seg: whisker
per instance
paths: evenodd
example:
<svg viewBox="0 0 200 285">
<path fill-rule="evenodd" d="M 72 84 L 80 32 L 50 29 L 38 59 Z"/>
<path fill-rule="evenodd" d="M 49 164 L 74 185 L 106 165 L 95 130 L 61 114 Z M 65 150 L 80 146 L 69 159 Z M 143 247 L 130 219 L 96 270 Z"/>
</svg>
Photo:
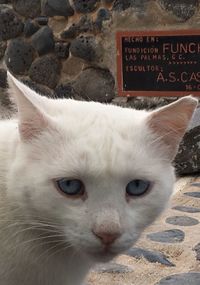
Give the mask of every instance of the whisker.
<svg viewBox="0 0 200 285">
<path fill-rule="evenodd" d="M 71 246 L 73 245 L 65 245 L 67 246 L 58 249 L 58 250 L 55 251 L 51 254 L 47 256 L 47 261 L 54 256 L 60 252 L 66 250 L 73 247 Z M 56 245 L 58 246 L 55 246 L 49 249 L 51 249 L 51 250 L 58 247 L 60 245 Z M 49 250 L 44 253 L 46 254 L 50 251 Z M 64 243 L 66 244 L 66 242 Z"/>
<path fill-rule="evenodd" d="M 51 257 L 55 255 L 55 254 L 65 250 L 72 247 L 73 246 L 69 245 L 66 247 L 62 246 L 64 247 L 61 247 L 62 243 L 64 246 L 66 243 L 65 241 L 61 242 L 63 241 L 59 241 L 59 243 L 58 243 L 54 246 L 50 248 L 45 251 L 39 256 L 38 255 L 38 260 L 46 257 L 45 262 L 49 262 L 48 261 L 50 258 Z M 54 251 L 52 254 L 48 255 L 48 253 L 52 251 L 54 249 L 58 248 L 59 246 L 59 250 Z"/>
</svg>

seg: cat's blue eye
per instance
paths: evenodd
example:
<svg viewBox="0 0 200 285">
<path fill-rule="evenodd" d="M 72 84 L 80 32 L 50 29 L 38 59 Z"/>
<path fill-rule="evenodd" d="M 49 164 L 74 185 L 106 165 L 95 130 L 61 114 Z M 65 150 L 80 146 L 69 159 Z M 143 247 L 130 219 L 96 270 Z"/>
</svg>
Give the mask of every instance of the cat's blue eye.
<svg viewBox="0 0 200 285">
<path fill-rule="evenodd" d="M 84 194 L 84 187 L 83 183 L 80 180 L 76 179 L 72 179 L 62 178 L 55 181 L 57 186 L 61 192 L 62 190 L 62 192 L 67 195 L 74 196 L 80 196 Z"/>
<path fill-rule="evenodd" d="M 151 184 L 152 183 L 146 180 L 142 180 L 136 179 L 131 181 L 127 184 L 126 189 L 126 191 L 127 195 L 132 196 L 139 196 L 144 195 L 149 189 Z"/>
</svg>

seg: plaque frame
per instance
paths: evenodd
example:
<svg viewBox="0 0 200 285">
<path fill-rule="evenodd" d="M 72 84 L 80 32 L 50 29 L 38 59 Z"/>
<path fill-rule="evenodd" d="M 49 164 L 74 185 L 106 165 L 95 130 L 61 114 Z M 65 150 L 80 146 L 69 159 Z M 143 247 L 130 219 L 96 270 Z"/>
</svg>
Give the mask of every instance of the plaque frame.
<svg viewBox="0 0 200 285">
<path fill-rule="evenodd" d="M 121 31 L 117 31 L 116 34 L 116 49 L 117 47 L 116 60 L 117 76 L 118 96 L 127 97 L 141 96 L 152 97 L 152 96 L 157 97 L 178 97 L 187 95 L 191 94 L 195 96 L 200 96 L 200 90 L 196 91 L 141 91 L 132 90 L 128 91 L 123 90 L 123 83 L 122 50 L 122 37 L 135 37 L 139 36 L 143 37 L 147 36 L 151 37 L 162 36 L 199 36 L 200 38 L 200 30 L 198 29 L 177 30 L 179 29 L 175 30 L 151 30 Z M 199 65 L 199 72 L 200 70 L 200 63 Z"/>
</svg>

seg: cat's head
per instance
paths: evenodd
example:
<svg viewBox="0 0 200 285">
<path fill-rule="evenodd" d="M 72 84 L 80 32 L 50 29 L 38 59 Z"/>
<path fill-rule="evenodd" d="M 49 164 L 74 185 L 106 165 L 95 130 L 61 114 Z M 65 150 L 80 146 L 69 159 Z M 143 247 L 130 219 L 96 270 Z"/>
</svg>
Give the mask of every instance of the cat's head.
<svg viewBox="0 0 200 285">
<path fill-rule="evenodd" d="M 16 101 L 18 108 L 18 136 L 8 181 L 8 195 L 12 195 L 19 206 L 25 208 L 26 218 L 30 220 L 30 224 L 36 220 L 40 225 L 47 223 L 49 232 L 58 240 L 62 238 L 72 246 L 99 261 L 107 260 L 112 257 L 131 247 L 141 234 L 142 230 L 158 216 L 164 208 L 172 192 L 175 178 L 173 168 L 171 164 L 181 139 L 185 131 L 198 101 L 190 96 L 152 112 L 140 111 L 91 102 L 83 102 L 63 99 L 59 100 L 50 99 L 38 95 L 9 74 L 10 90 Z"/>
</svg>

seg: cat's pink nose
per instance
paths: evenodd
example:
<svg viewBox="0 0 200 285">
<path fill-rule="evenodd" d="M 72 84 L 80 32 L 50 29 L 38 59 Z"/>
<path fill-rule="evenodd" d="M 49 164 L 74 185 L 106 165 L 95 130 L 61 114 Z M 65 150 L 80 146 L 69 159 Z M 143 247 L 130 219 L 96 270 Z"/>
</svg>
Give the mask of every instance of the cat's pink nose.
<svg viewBox="0 0 200 285">
<path fill-rule="evenodd" d="M 110 232 L 98 231 L 94 229 L 93 230 L 94 235 L 98 237 L 104 245 L 108 246 L 109 245 L 110 245 L 121 235 L 120 232 Z"/>
</svg>

